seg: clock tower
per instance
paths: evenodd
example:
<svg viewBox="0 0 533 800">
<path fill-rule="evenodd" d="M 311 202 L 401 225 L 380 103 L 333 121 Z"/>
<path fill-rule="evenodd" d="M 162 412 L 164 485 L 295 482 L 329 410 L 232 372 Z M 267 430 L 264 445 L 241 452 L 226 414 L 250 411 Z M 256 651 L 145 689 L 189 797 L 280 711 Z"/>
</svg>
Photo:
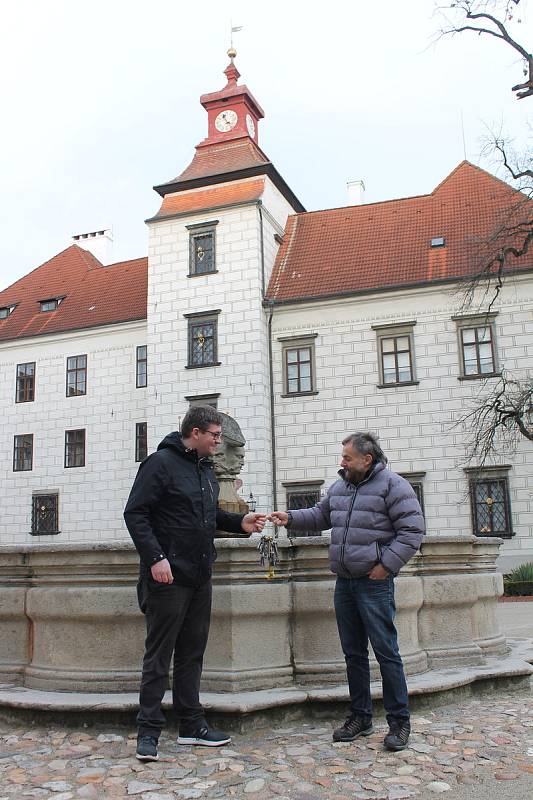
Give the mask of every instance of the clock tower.
<svg viewBox="0 0 533 800">
<path fill-rule="evenodd" d="M 275 494 L 272 428 L 272 395 L 268 313 L 264 304 L 265 292 L 288 215 L 305 210 L 258 143 L 258 130 L 265 113 L 246 85 L 237 84 L 240 76 L 234 62 L 236 51 L 229 49 L 230 62 L 224 71 L 227 83 L 221 90 L 200 96 L 200 101 L 207 113 L 207 136 L 196 146 L 193 161 L 175 178 L 154 188 L 163 198 L 158 212 L 148 221 L 149 245 L 147 336 L 150 370 L 149 381 L 153 391 L 147 412 L 149 449 L 154 449 L 161 438 L 176 426 L 191 404 L 208 403 L 238 420 L 246 441 L 246 458 L 242 474 L 242 497 L 246 499 L 252 491 L 262 508 L 271 508 Z"/>
<path fill-rule="evenodd" d="M 240 74 L 234 63 L 236 51 L 232 47 L 227 51 L 231 61 L 224 72 L 227 78 L 227 85 L 220 91 L 202 95 L 200 101 L 208 114 L 208 136 L 198 147 L 204 147 L 216 142 L 234 140 L 243 137 L 250 137 L 257 145 L 258 141 L 258 123 L 264 116 L 263 110 L 247 87 L 237 85 Z"/>
</svg>

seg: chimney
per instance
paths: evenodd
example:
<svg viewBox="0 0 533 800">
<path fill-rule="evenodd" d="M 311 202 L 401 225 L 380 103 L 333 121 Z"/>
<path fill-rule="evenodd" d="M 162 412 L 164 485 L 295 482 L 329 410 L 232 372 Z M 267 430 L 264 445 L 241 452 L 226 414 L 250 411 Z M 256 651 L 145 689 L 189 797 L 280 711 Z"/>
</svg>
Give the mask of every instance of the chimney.
<svg viewBox="0 0 533 800">
<path fill-rule="evenodd" d="M 349 206 L 362 205 L 364 201 L 365 186 L 362 180 L 347 181 L 348 204 Z"/>
<path fill-rule="evenodd" d="M 112 229 L 105 229 L 86 233 L 74 235 L 72 238 L 74 243 L 86 250 L 90 251 L 104 266 L 110 264 L 112 260 L 113 240 Z"/>
</svg>

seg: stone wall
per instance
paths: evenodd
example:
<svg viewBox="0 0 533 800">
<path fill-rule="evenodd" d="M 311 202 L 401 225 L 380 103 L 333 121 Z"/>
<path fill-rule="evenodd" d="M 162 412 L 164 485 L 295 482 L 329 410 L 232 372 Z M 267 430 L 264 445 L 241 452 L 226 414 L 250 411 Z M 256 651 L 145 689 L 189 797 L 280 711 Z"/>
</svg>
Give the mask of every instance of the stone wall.
<svg viewBox="0 0 533 800">
<path fill-rule="evenodd" d="M 135 586 L 137 578 L 138 557 L 132 546 L 119 542 L 115 544 L 11 547 L 0 547 L 0 680 L 35 688 L 65 691 L 130 691 L 138 688 L 144 636 L 144 620 L 137 607 Z M 328 570 L 327 537 L 280 540 L 281 563 L 273 580 L 267 580 L 258 559 L 256 540 L 218 540 L 219 555 L 214 571 L 214 604 L 211 634 L 204 666 L 203 690 L 226 692 L 289 686 L 345 683 L 344 661 L 339 646 L 333 608 L 334 577 Z M 506 652 L 506 643 L 496 624 L 496 604 L 502 589 L 502 578 L 495 568 L 500 539 L 441 535 L 425 537 L 421 553 L 404 569 L 396 582 L 400 644 L 408 675 L 423 672 L 428 668 L 483 663 L 485 655 Z"/>
</svg>

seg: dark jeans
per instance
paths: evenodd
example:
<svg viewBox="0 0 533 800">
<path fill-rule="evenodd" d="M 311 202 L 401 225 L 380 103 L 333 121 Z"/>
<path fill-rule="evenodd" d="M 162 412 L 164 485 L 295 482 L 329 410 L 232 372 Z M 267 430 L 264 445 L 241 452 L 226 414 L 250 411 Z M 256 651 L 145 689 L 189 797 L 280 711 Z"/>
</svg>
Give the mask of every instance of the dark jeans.
<svg viewBox="0 0 533 800">
<path fill-rule="evenodd" d="M 399 653 L 396 629 L 394 625 L 395 610 L 393 577 L 376 581 L 365 576 L 360 578 L 337 578 L 334 601 L 338 628 L 342 647 L 346 661 L 352 713 L 361 717 L 372 718 L 372 705 L 370 689 L 370 673 L 368 651 L 368 641 L 370 641 L 381 671 L 383 690 L 383 700 L 388 722 L 409 720 L 408 694 L 401 657 Z"/>
<path fill-rule="evenodd" d="M 139 735 L 149 735 L 158 738 L 165 723 L 165 718 L 161 709 L 161 703 L 167 686 L 171 659 L 174 652 L 173 677 L 173 708 L 179 720 L 188 725 L 204 719 L 204 712 L 199 699 L 199 691 L 204 652 L 207 644 L 210 620 L 212 587 L 210 581 L 198 587 L 189 587 L 172 584 L 157 583 L 150 577 L 139 582 L 139 602 L 146 615 L 147 632 L 140 690 L 139 711 L 137 717 Z"/>
</svg>

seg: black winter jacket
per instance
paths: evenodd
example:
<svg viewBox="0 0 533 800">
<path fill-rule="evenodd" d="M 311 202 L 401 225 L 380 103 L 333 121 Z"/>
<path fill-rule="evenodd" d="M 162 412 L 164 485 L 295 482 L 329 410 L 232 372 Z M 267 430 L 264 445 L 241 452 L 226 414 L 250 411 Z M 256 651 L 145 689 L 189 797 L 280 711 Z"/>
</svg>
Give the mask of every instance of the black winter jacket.
<svg viewBox="0 0 533 800">
<path fill-rule="evenodd" d="M 187 450 L 183 444 L 181 434 L 175 432 L 170 434 L 160 443 L 156 452 L 150 455 L 141 463 L 124 511 L 126 525 L 141 559 L 141 576 L 148 577 L 153 564 L 166 557 L 169 561 L 176 583 L 188 586 L 199 586 L 211 577 L 211 567 L 216 557 L 214 538 L 216 529 L 242 534 L 241 524 L 243 515 L 224 512 L 218 506 L 219 487 L 211 460 L 198 457 L 196 450 Z"/>
</svg>

